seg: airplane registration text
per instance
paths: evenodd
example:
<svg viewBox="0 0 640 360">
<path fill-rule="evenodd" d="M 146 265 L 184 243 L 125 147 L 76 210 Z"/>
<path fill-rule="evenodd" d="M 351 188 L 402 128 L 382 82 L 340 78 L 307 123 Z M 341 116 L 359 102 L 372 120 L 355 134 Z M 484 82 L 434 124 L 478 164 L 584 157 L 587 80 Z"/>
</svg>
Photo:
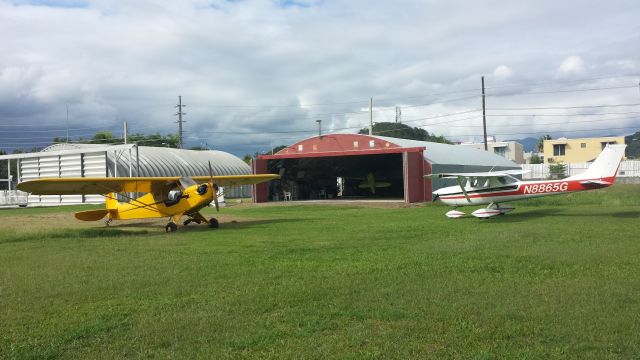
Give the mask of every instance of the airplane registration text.
<svg viewBox="0 0 640 360">
<path fill-rule="evenodd" d="M 558 182 L 554 183 L 547 183 L 535 184 L 525 185 L 524 190 L 524 194 L 546 193 L 551 192 L 562 192 L 567 191 L 568 187 L 568 182 Z"/>
</svg>

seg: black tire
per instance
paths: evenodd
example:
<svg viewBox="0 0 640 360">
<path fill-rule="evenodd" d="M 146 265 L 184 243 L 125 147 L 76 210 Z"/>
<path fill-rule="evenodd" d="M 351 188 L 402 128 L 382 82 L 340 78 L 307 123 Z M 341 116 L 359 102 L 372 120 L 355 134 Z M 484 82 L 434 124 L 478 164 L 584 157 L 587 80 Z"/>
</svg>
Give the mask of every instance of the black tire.
<svg viewBox="0 0 640 360">
<path fill-rule="evenodd" d="M 219 228 L 219 223 L 217 219 L 215 218 L 211 218 L 209 221 L 209 227 L 215 229 Z"/>
<path fill-rule="evenodd" d="M 178 231 L 177 230 L 178 228 L 176 224 L 172 222 L 170 222 L 166 225 L 165 229 L 167 233 L 172 232 Z"/>
</svg>

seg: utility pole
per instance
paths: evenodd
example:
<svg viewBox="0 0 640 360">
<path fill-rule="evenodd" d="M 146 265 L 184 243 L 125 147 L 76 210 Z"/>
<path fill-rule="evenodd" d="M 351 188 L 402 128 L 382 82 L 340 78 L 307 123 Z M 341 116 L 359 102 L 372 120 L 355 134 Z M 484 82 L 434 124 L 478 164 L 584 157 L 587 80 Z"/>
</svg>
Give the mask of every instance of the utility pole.
<svg viewBox="0 0 640 360">
<path fill-rule="evenodd" d="M 316 121 L 318 125 L 318 135 L 321 139 L 322 136 L 321 125 L 322 120 L 316 120 Z"/>
<path fill-rule="evenodd" d="M 373 135 L 373 129 L 372 112 L 372 99 L 370 96 L 369 107 L 369 135 Z"/>
<path fill-rule="evenodd" d="M 128 142 L 128 133 L 127 122 L 125 119 L 124 123 L 123 132 L 124 144 L 127 144 Z"/>
<path fill-rule="evenodd" d="M 486 120 L 485 99 L 485 93 L 484 76 L 481 77 L 482 93 L 482 105 L 483 123 L 484 139 L 484 143 L 485 151 L 488 151 L 487 137 Z"/>
<path fill-rule="evenodd" d="M 396 106 L 396 115 L 395 122 L 397 123 L 401 123 L 401 108 L 398 106 Z"/>
<path fill-rule="evenodd" d="M 174 107 L 178 108 L 178 112 L 174 115 L 178 115 L 178 119 L 177 123 L 179 124 L 179 141 L 178 148 L 182 149 L 183 145 L 183 123 L 186 122 L 183 118 L 183 116 L 187 114 L 183 111 L 183 107 L 186 107 L 186 105 L 183 105 L 181 101 L 181 96 L 179 96 L 179 103 Z"/>
</svg>

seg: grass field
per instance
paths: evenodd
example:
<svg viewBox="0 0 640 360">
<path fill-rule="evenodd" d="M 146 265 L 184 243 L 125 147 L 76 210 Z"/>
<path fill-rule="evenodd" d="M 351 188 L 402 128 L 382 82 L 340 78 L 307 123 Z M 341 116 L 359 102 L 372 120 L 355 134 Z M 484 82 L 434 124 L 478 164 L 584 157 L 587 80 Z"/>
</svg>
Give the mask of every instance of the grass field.
<svg viewBox="0 0 640 360">
<path fill-rule="evenodd" d="M 184 227 L 174 234 L 164 233 L 164 221 L 119 223 L 106 229 L 102 223 L 79 223 L 70 214 L 79 208 L 22 209 L 0 210 L 0 355 L 5 358 L 395 358 L 580 358 L 640 358 L 640 186 L 620 185 L 607 190 L 516 203 L 517 211 L 495 219 L 448 219 L 443 215 L 449 208 L 439 205 L 382 207 L 347 205 L 236 206 L 221 210 L 221 228 L 213 231 L 203 226 Z"/>
</svg>

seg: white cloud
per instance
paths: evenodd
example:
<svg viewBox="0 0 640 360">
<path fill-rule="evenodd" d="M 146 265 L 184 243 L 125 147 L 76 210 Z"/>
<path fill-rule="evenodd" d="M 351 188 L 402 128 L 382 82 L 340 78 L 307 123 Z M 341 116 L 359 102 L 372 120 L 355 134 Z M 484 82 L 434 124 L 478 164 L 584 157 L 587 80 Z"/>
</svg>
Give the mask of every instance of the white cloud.
<svg viewBox="0 0 640 360">
<path fill-rule="evenodd" d="M 588 78 L 639 71 L 640 38 L 636 21 L 640 11 L 633 0 L 622 0 L 602 11 L 596 2 L 573 9 L 550 0 L 506 3 L 491 0 L 487 3 L 415 1 L 403 0 L 393 3 L 363 1 L 265 0 L 229 1 L 224 0 L 150 1 L 65 0 L 39 5 L 38 1 L 0 1 L 0 31 L 3 35 L 3 50 L 0 54 L 0 119 L 2 123 L 17 121 L 51 130 L 54 137 L 66 118 L 65 104 L 69 104 L 71 125 L 97 124 L 119 132 L 125 119 L 134 132 L 176 132 L 174 109 L 179 94 L 188 106 L 185 126 L 188 140 L 196 146 L 202 141 L 236 153 L 254 152 L 270 142 L 289 142 L 315 133 L 315 119 L 323 119 L 323 129 L 367 126 L 366 101 L 373 96 L 376 109 L 374 121 L 390 120 L 396 106 L 403 106 L 403 119 L 409 121 L 447 113 L 479 108 L 480 75 L 492 74 L 487 80 L 490 107 L 540 106 L 637 102 L 637 93 L 626 92 L 528 95 L 533 92 L 588 84 L 562 84 L 563 79 Z M 436 121 L 414 121 L 407 124 L 427 126 L 428 131 L 451 136 L 465 136 L 477 132 L 475 118 L 448 124 L 431 125 Z M 492 117 L 494 133 L 538 131 L 535 126 L 508 127 L 520 119 Z M 629 78 L 608 80 L 608 87 L 629 83 Z M 310 133 L 271 134 L 267 132 L 306 131 Z M 0 147 L 10 134 L 0 132 Z M 223 135 L 212 131 L 237 132 Z M 552 83 L 546 87 L 533 84 Z"/>
<path fill-rule="evenodd" d="M 499 65 L 493 72 L 493 74 L 496 78 L 501 79 L 505 79 L 511 77 L 513 74 L 513 72 L 508 66 L 504 65 Z"/>
<path fill-rule="evenodd" d="M 585 64 L 583 60 L 580 56 L 573 55 L 566 58 L 558 68 L 558 72 L 560 76 L 581 75 L 585 73 L 586 69 Z"/>
</svg>

